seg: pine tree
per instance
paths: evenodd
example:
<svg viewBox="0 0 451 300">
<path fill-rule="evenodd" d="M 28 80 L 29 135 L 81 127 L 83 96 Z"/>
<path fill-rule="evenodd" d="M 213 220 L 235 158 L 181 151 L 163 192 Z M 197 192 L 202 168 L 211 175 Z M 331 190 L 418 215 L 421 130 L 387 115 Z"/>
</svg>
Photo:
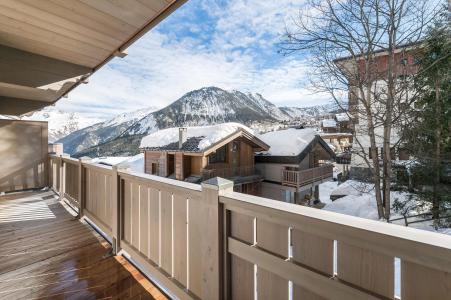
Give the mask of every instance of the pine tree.
<svg viewBox="0 0 451 300">
<path fill-rule="evenodd" d="M 424 45 L 416 58 L 421 67 L 415 79 L 415 89 L 418 94 L 416 102 L 410 113 L 410 120 L 403 133 L 405 145 L 417 162 L 414 169 L 414 176 L 416 184 L 416 191 L 420 200 L 430 203 L 431 211 L 437 227 L 440 223 L 440 211 L 451 208 L 451 93 L 451 36 L 449 16 L 445 14 L 428 30 Z"/>
</svg>

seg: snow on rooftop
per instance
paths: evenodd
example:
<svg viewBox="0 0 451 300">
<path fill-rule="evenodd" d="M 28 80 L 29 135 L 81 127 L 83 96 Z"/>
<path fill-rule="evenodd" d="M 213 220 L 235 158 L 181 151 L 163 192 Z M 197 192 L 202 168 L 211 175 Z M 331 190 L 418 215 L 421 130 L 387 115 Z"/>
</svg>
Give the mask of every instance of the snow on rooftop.
<svg viewBox="0 0 451 300">
<path fill-rule="evenodd" d="M 309 128 L 301 129 L 290 128 L 288 129 L 266 133 L 260 136 L 260 139 L 270 146 L 270 150 L 263 152 L 259 153 L 265 155 L 282 156 L 295 156 L 301 153 L 314 139 L 317 133 L 314 129 Z"/>
<path fill-rule="evenodd" d="M 336 114 L 335 117 L 338 122 L 342 122 L 349 121 L 350 119 L 347 113 L 338 113 L 340 114 Z"/>
<path fill-rule="evenodd" d="M 322 126 L 325 127 L 336 127 L 337 125 L 335 120 L 333 119 L 326 119 L 322 121 Z"/>
<path fill-rule="evenodd" d="M 144 170 L 145 165 L 144 158 L 144 153 L 141 153 L 134 156 L 130 157 L 126 160 L 120 163 L 119 165 L 127 168 L 134 172 L 143 173 L 145 173 L 145 168 Z"/>
<path fill-rule="evenodd" d="M 126 157 L 100 157 L 94 158 L 90 161 L 93 163 L 96 163 L 108 165 L 112 166 L 123 162 L 130 158 L 131 157 L 124 156 Z"/>
<path fill-rule="evenodd" d="M 205 126 L 187 127 L 187 138 L 198 137 L 203 137 L 198 146 L 200 151 L 204 150 L 228 136 L 236 132 L 241 129 L 246 131 L 254 135 L 253 130 L 244 125 L 237 123 L 224 123 L 215 125 Z M 174 128 L 170 128 L 157 131 L 146 136 L 141 141 L 140 148 L 154 148 L 163 147 L 172 143 L 178 142 L 179 138 L 179 127 Z"/>
<path fill-rule="evenodd" d="M 143 173 L 144 173 L 144 155 L 145 154 L 141 153 L 134 156 L 109 157 L 101 157 L 93 158 L 90 162 L 113 166 L 115 165 L 119 165 L 129 169 L 134 172 Z"/>
</svg>

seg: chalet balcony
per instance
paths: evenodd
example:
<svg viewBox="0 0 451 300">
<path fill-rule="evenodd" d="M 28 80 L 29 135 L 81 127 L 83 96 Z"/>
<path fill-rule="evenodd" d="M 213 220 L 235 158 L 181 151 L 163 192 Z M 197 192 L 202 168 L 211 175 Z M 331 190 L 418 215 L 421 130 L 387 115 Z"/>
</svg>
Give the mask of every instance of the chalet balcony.
<svg viewBox="0 0 451 300">
<path fill-rule="evenodd" d="M 207 180 L 211 178 L 218 177 L 229 179 L 240 177 L 256 176 L 260 176 L 259 172 L 253 165 L 251 166 L 229 167 L 224 167 L 212 168 L 214 167 L 207 168 L 202 171 L 202 179 Z"/>
<path fill-rule="evenodd" d="M 451 236 L 353 217 L 234 192 L 232 182 L 221 178 L 210 179 L 199 185 L 146 174 L 141 174 L 62 156 L 51 156 L 48 163 L 50 191 L 16 197 L 8 196 L 1 198 L 0 232 L 2 255 L 5 259 L 0 268 L 0 299 L 27 299 L 44 297 L 86 299 L 165 299 L 154 285 L 158 284 L 171 298 L 191 299 L 393 299 L 400 295 L 402 299 L 448 299 L 451 291 Z M 155 282 L 149 282 L 138 269 Z M 115 256 L 107 256 L 108 250 Z"/>
<path fill-rule="evenodd" d="M 332 179 L 333 175 L 333 165 L 325 165 L 323 166 L 317 167 L 299 171 L 300 170 L 294 170 L 284 169 L 282 172 L 282 185 L 290 186 L 298 188 L 303 186 L 312 184 L 320 182 L 324 180 L 328 180 Z"/>
</svg>

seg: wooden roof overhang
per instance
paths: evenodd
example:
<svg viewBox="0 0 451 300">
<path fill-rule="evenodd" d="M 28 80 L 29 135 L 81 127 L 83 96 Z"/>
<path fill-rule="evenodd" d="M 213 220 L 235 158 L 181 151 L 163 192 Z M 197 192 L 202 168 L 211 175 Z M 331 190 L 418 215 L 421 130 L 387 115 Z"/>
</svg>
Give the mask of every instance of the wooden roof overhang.
<svg viewBox="0 0 451 300">
<path fill-rule="evenodd" d="M 0 114 L 20 115 L 53 104 L 81 83 L 87 83 L 87 78 L 115 57 L 124 57 L 129 46 L 188 0 L 129 0 L 119 1 L 97 0 L 40 0 L 1 0 L 0 5 Z"/>
</svg>

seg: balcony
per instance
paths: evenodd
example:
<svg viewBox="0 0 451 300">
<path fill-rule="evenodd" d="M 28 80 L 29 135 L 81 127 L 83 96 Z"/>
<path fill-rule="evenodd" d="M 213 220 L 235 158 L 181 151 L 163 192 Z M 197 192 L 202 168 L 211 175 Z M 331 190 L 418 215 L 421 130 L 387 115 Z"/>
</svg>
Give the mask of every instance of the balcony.
<svg viewBox="0 0 451 300">
<path fill-rule="evenodd" d="M 74 218 L 74 213 L 52 190 L 44 191 L 23 192 L 0 196 L 0 249 L 2 260 L 0 267 L 0 299 L 6 300 L 27 299 L 155 299 L 163 300 L 167 298 L 131 264 L 122 256 L 107 255 L 111 249 L 111 245 L 105 240 L 84 220 L 80 221 Z"/>
<path fill-rule="evenodd" d="M 239 177 L 245 177 L 249 176 L 260 175 L 253 165 L 251 166 L 231 167 L 215 168 L 211 167 L 213 166 L 208 166 L 211 168 L 207 168 L 202 171 L 202 180 L 207 180 L 211 178 L 218 177 L 225 178 L 229 179 Z"/>
<path fill-rule="evenodd" d="M 333 176 L 333 165 L 325 165 L 320 167 L 312 168 L 300 171 L 296 170 L 290 170 L 286 169 L 282 171 L 282 185 L 290 186 L 298 188 L 307 185 L 331 179 Z"/>
<path fill-rule="evenodd" d="M 252 299 L 256 296 L 260 299 L 290 299 L 321 297 L 325 299 L 367 299 L 394 298 L 396 288 L 400 290 L 403 299 L 446 299 L 450 294 L 451 258 L 451 237 L 375 221 L 352 217 L 233 192 L 233 183 L 215 179 L 197 185 L 155 176 L 135 173 L 52 155 L 50 159 L 50 182 L 59 195 L 69 195 L 81 218 L 89 220 L 99 228 L 112 240 L 114 254 L 125 253 L 176 297 L 183 299 Z M 396 285 L 395 260 L 400 262 L 403 280 Z M 328 165 L 320 170 L 331 169 Z"/>
</svg>

